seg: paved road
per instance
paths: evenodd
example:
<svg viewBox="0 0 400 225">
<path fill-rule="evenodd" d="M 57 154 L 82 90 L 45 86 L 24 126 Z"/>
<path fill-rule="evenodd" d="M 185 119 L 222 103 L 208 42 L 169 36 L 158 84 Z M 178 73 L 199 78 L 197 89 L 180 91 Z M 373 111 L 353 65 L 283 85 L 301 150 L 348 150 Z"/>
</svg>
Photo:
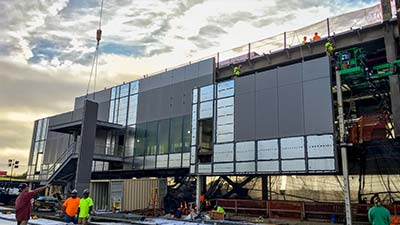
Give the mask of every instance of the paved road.
<svg viewBox="0 0 400 225">
<path fill-rule="evenodd" d="M 0 219 L 0 224 L 3 225 L 16 225 L 16 222 L 11 221 L 7 220 Z"/>
</svg>

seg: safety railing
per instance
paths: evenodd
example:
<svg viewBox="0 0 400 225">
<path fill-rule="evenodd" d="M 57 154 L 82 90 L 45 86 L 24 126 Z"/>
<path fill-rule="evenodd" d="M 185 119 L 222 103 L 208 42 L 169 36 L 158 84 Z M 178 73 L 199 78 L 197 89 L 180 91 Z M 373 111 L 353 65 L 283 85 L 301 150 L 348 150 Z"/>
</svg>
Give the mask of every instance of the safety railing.
<svg viewBox="0 0 400 225">
<path fill-rule="evenodd" d="M 382 22 L 382 12 L 380 4 L 378 4 L 371 7 L 365 8 L 329 18 L 295 30 L 285 32 L 268 37 L 264 39 L 249 43 L 230 49 L 218 52 L 214 54 L 204 56 L 173 67 L 166 68 L 143 76 L 144 77 L 155 75 L 163 72 L 168 71 L 187 65 L 193 64 L 209 58 L 215 57 L 216 67 L 221 68 L 234 64 L 243 62 L 272 53 L 303 44 L 303 38 L 306 37 L 306 42 L 312 42 L 315 31 L 322 39 L 324 38 L 334 36 L 338 34 Z"/>
<path fill-rule="evenodd" d="M 75 142 L 71 144 L 70 145 L 59 157 L 54 163 L 53 165 L 48 168 L 47 179 L 49 179 L 60 167 L 70 156 L 76 153 L 76 151 L 77 143 Z"/>
<path fill-rule="evenodd" d="M 269 218 L 276 218 L 306 220 L 333 221 L 337 222 L 345 220 L 345 207 L 344 203 L 332 203 L 293 201 L 271 200 L 268 201 L 264 200 L 249 200 L 227 199 L 217 199 L 217 204 L 223 207 L 228 212 L 234 213 L 236 215 L 242 215 L 265 216 Z M 368 222 L 368 210 L 373 205 L 365 204 L 352 204 L 352 214 L 354 221 L 361 222 Z M 392 216 L 397 217 L 400 212 L 400 204 L 392 204 L 386 206 L 390 211 Z"/>
</svg>

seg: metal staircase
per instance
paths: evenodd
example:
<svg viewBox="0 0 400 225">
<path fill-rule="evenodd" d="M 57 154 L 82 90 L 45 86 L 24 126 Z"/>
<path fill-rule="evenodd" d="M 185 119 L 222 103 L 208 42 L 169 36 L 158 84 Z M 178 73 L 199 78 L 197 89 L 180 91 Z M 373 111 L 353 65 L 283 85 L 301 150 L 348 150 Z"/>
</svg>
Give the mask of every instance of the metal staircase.
<svg viewBox="0 0 400 225">
<path fill-rule="evenodd" d="M 59 181 L 65 181 L 65 178 L 69 177 L 75 173 L 76 165 L 78 156 L 77 149 L 77 144 L 78 143 L 74 142 L 65 150 L 51 167 L 49 167 L 47 177 L 47 183 L 53 183 Z"/>
</svg>

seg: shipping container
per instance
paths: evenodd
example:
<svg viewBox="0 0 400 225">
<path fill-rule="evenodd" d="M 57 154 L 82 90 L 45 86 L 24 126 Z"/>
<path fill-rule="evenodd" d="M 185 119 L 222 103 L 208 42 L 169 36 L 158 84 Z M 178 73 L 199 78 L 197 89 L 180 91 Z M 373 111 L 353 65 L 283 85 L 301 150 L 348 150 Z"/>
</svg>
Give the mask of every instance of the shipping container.
<svg viewBox="0 0 400 225">
<path fill-rule="evenodd" d="M 157 208 L 163 205 L 163 200 L 167 193 L 167 179 L 163 178 L 162 179 L 152 178 L 143 178 L 141 179 L 109 180 L 92 180 L 90 185 L 91 195 L 94 202 L 95 210 L 111 210 L 115 207 L 117 210 L 128 211 L 137 210 L 149 208 L 149 206 L 153 207 L 154 203 Z"/>
<path fill-rule="evenodd" d="M 162 178 L 163 179 L 147 178 L 141 179 L 124 180 L 124 188 L 123 197 L 122 210 L 127 211 L 149 208 L 150 205 L 154 205 L 152 199 L 154 199 L 157 201 L 154 201 L 158 208 L 160 203 L 161 205 L 164 198 L 167 193 L 167 180 Z M 154 198 L 154 193 L 157 192 L 156 198 Z"/>
</svg>

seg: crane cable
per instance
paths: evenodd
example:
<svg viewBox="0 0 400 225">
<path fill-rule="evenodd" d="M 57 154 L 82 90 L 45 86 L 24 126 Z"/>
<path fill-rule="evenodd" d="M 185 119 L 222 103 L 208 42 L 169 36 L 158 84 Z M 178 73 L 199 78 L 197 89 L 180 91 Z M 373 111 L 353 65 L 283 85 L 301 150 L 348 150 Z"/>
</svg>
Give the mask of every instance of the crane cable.
<svg viewBox="0 0 400 225">
<path fill-rule="evenodd" d="M 95 100 L 96 83 L 97 77 L 98 56 L 99 52 L 99 47 L 102 33 L 101 26 L 103 10 L 103 4 L 104 0 L 101 0 L 100 15 L 99 22 L 99 26 L 96 32 L 96 40 L 97 42 L 92 65 L 89 79 L 86 92 L 86 100 L 87 98 L 89 93 L 90 85 L 93 74 L 93 70 L 94 70 L 93 91 L 93 100 Z"/>
</svg>

